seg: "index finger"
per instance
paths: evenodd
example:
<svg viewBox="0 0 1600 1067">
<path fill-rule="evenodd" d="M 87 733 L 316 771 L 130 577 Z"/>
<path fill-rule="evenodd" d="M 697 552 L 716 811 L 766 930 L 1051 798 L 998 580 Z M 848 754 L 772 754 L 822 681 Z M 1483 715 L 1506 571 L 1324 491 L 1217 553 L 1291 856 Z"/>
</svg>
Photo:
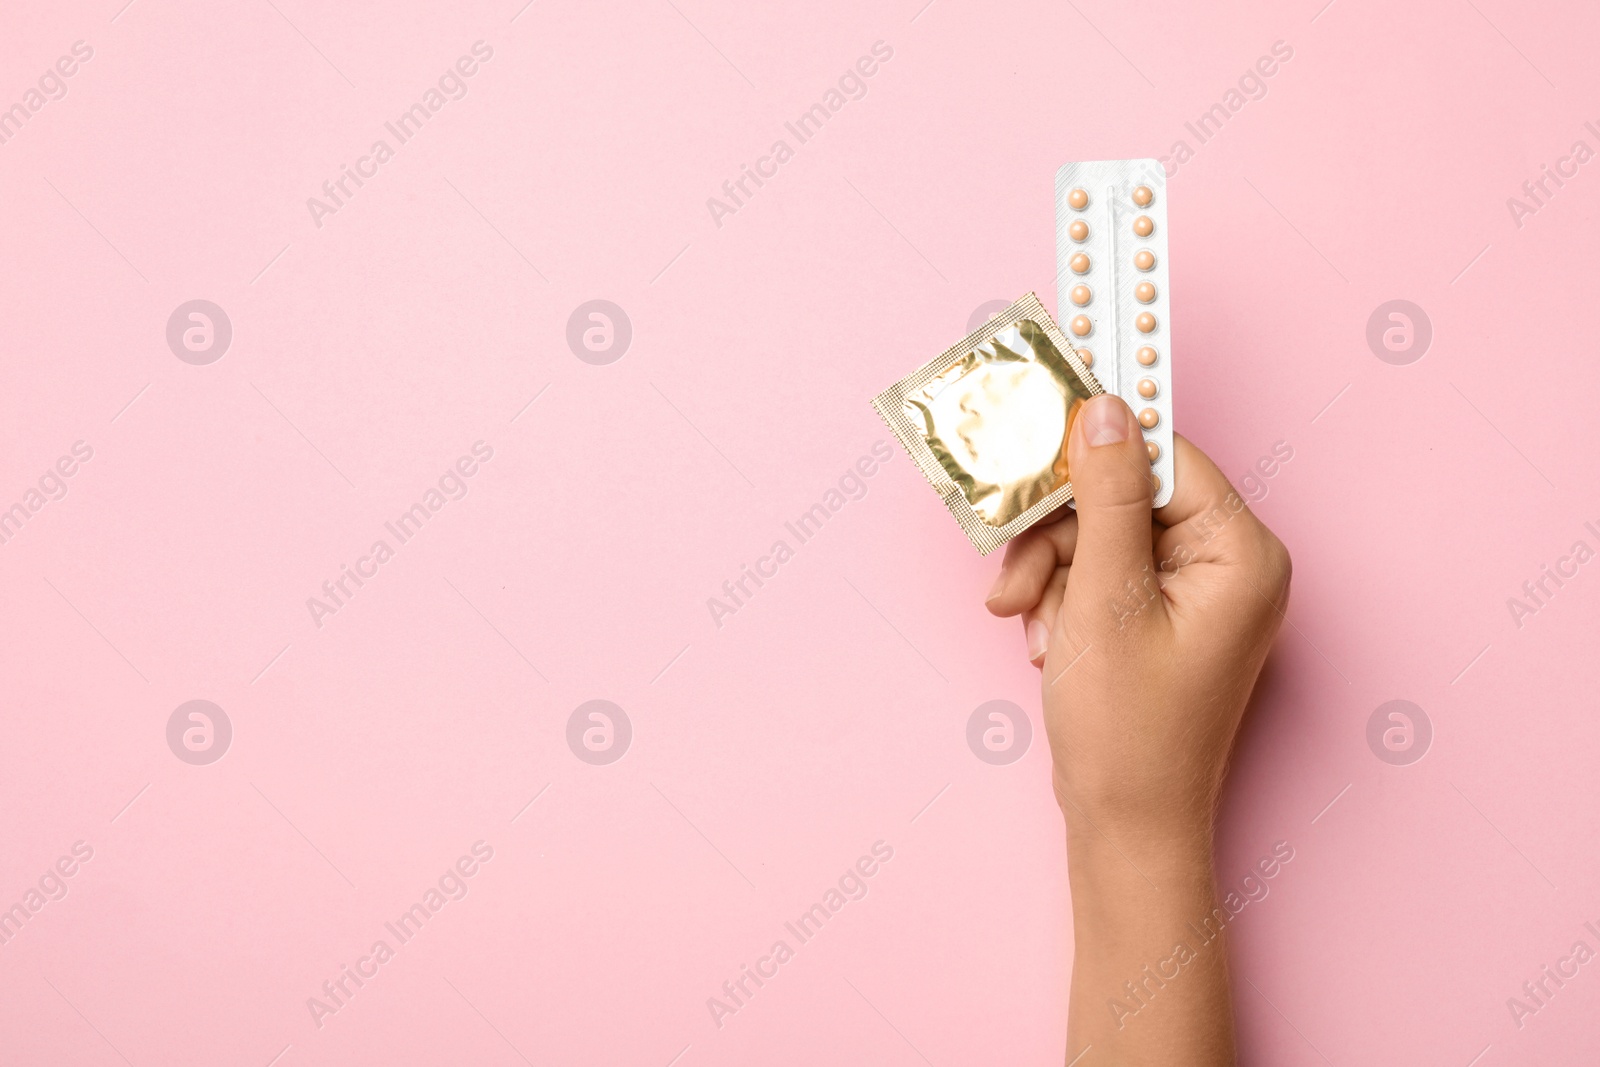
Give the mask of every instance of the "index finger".
<svg viewBox="0 0 1600 1067">
<path fill-rule="evenodd" d="M 1077 516 L 1063 508 L 1061 517 L 1051 523 L 1030 528 L 1008 544 L 1001 572 L 987 602 L 988 611 L 1003 617 L 1019 614 L 1037 605 L 1048 583 L 1058 567 L 1071 565 L 1077 538 Z"/>
<path fill-rule="evenodd" d="M 1215 463 L 1198 448 L 1181 435 L 1174 434 L 1174 492 L 1168 504 L 1155 510 L 1154 517 L 1171 531 L 1184 526 L 1199 530 L 1220 527 L 1242 512 L 1248 513 L 1247 505 Z M 1257 522 L 1251 513 L 1250 522 Z"/>
</svg>

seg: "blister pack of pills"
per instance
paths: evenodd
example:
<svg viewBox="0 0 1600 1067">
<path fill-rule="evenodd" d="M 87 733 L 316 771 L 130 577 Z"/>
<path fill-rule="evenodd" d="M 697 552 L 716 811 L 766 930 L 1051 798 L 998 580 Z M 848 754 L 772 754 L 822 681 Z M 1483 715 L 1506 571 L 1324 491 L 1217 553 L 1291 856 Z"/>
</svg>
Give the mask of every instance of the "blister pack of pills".
<svg viewBox="0 0 1600 1067">
<path fill-rule="evenodd" d="M 1139 418 L 1155 478 L 1155 506 L 1167 504 L 1173 494 L 1171 335 L 1164 170 L 1154 158 L 1067 163 L 1056 174 L 1057 251 L 1059 318 L 1078 356 L 1107 390 L 1124 398 Z"/>
</svg>

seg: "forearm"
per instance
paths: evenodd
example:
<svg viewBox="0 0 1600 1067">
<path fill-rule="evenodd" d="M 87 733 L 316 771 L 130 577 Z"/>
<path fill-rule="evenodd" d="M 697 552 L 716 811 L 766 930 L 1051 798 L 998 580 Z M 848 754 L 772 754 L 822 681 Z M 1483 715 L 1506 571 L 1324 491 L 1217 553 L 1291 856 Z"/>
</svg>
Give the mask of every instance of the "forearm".
<svg viewBox="0 0 1600 1067">
<path fill-rule="evenodd" d="M 1217 902 L 1210 826 L 1176 831 L 1151 831 L 1092 816 L 1070 804 L 1065 805 L 1075 941 L 1066 1060 L 1080 1067 L 1232 1067 L 1235 1054 L 1224 919 Z"/>
</svg>

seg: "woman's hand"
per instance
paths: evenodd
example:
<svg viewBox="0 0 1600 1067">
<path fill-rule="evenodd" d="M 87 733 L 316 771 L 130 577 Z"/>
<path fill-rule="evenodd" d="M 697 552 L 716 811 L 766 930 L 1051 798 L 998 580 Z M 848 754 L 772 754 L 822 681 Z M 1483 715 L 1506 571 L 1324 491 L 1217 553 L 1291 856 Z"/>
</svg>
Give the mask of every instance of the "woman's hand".
<svg viewBox="0 0 1600 1067">
<path fill-rule="evenodd" d="M 1183 437 L 1175 438 L 1176 490 L 1170 504 L 1151 514 L 1151 480 L 1145 444 L 1132 412 L 1120 399 L 1108 395 L 1085 404 L 1069 435 L 1069 462 L 1078 510 L 1012 541 L 987 606 L 998 616 L 1022 615 L 1031 661 L 1043 667 L 1044 711 L 1054 762 L 1056 791 L 1064 807 L 1078 805 L 1113 822 L 1169 828 L 1198 821 L 1208 828 L 1234 735 L 1287 603 L 1291 564 L 1285 547 L 1251 512 L 1213 463 Z"/>
<path fill-rule="evenodd" d="M 1115 1059 L 1085 1059 L 1088 1063 L 1232 1064 L 1232 1031 L 1223 937 L 1198 943 L 1216 904 L 1210 838 L 1219 795 L 1239 721 L 1287 605 L 1291 561 L 1282 543 L 1255 517 L 1213 463 L 1185 439 L 1175 438 L 1175 492 L 1170 504 L 1152 513 L 1152 480 L 1145 443 L 1132 410 L 1109 394 L 1086 403 L 1069 431 L 1068 456 L 1077 509 L 1012 541 L 987 605 L 996 616 L 1022 616 L 1030 660 L 1042 667 L 1044 717 L 1052 751 L 1054 790 L 1067 822 L 1076 940 L 1069 1055 L 1093 1042 L 1119 1050 Z M 1139 981 L 1144 966 L 1173 955 L 1179 941 L 1196 957 L 1168 982 Z"/>
</svg>

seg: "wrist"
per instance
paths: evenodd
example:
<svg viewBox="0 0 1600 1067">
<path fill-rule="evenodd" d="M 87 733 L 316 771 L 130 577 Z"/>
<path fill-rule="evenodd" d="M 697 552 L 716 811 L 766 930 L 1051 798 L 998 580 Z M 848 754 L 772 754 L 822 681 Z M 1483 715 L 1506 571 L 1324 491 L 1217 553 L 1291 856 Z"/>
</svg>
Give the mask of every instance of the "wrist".
<svg viewBox="0 0 1600 1067">
<path fill-rule="evenodd" d="M 1120 844 L 1125 841 L 1194 859 L 1203 854 L 1209 863 L 1212 845 L 1217 799 L 1214 791 L 1175 789 L 1172 780 L 1142 788 L 1130 786 L 1125 780 L 1102 788 L 1087 782 L 1082 775 L 1065 776 L 1058 767 L 1053 777 L 1054 792 L 1065 823 L 1069 848 L 1079 843 L 1089 846 L 1108 838 Z"/>
<path fill-rule="evenodd" d="M 1058 776 L 1055 791 L 1064 819 L 1071 882 L 1075 889 L 1115 891 L 1122 883 L 1139 898 L 1152 889 L 1164 897 L 1167 886 L 1179 890 L 1178 896 L 1190 901 L 1214 891 L 1214 805 L 1203 800 L 1187 801 L 1170 795 L 1143 800 L 1122 795 L 1114 797 L 1066 789 Z"/>
<path fill-rule="evenodd" d="M 1204 829 L 1126 824 L 1110 825 L 1070 811 L 1067 820 L 1068 873 L 1076 940 L 1085 953 L 1140 954 L 1168 949 L 1179 940 L 1186 940 L 1213 914 L 1218 899 L 1210 826 Z"/>
<path fill-rule="evenodd" d="M 1126 881 L 1142 890 L 1153 889 L 1164 893 L 1168 887 L 1196 890 L 1214 888 L 1213 834 L 1209 822 L 1204 825 L 1125 820 L 1117 821 L 1066 808 L 1065 817 L 1069 874 L 1075 885 L 1080 882 L 1111 883 Z"/>
</svg>

